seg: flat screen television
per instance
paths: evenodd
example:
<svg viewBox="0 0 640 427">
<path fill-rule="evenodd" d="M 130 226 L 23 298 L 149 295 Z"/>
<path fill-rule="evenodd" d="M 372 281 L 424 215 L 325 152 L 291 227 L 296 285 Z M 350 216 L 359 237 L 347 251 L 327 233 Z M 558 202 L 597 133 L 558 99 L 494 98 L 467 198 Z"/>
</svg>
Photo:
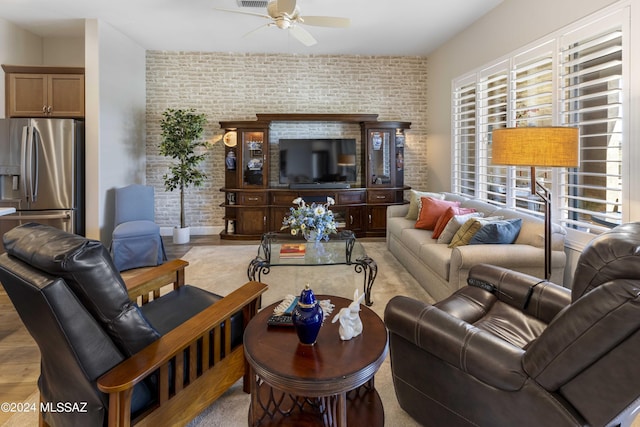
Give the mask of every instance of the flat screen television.
<svg viewBox="0 0 640 427">
<path fill-rule="evenodd" d="M 280 163 L 279 178 L 279 184 L 328 183 L 356 183 L 356 143 L 355 139 L 315 138 L 311 139 L 279 139 L 279 159 Z"/>
</svg>

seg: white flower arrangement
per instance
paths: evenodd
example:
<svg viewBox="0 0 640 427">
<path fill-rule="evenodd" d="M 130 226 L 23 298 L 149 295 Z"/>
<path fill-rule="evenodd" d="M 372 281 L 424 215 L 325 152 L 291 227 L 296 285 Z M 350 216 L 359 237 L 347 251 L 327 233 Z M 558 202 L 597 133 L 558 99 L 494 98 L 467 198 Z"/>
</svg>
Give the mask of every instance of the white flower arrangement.
<svg viewBox="0 0 640 427">
<path fill-rule="evenodd" d="M 290 207 L 290 215 L 284 218 L 281 230 L 289 228 L 292 235 L 302 234 L 308 241 L 315 231 L 315 241 L 325 240 L 329 240 L 329 235 L 337 232 L 336 224 L 333 213 L 328 207 L 335 204 L 335 200 L 331 197 L 327 197 L 327 202 L 323 204 L 312 203 L 308 206 L 300 196 L 292 201 L 297 207 Z"/>
</svg>

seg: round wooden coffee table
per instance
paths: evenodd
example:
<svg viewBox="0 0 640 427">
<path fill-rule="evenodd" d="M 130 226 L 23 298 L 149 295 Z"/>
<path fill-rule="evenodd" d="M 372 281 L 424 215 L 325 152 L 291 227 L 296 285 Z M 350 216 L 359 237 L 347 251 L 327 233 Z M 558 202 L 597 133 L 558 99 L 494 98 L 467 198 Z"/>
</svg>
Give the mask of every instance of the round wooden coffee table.
<svg viewBox="0 0 640 427">
<path fill-rule="evenodd" d="M 374 386 L 374 376 L 387 355 L 388 347 L 387 330 L 382 320 L 370 309 L 362 305 L 360 315 L 363 325 L 362 334 L 348 341 L 341 341 L 338 332 L 339 322 L 332 323 L 333 316 L 342 308 L 348 306 L 351 301 L 337 296 L 317 295 L 318 300 L 330 300 L 335 306 L 333 313 L 326 318 L 315 345 L 311 346 L 300 344 L 294 329 L 290 327 L 267 327 L 267 320 L 278 302 L 266 307 L 251 320 L 244 333 L 244 343 L 245 355 L 251 369 L 251 402 L 249 412 L 249 425 L 308 426 L 344 426 L 349 425 L 384 426 L 384 412 L 381 400 Z"/>
</svg>

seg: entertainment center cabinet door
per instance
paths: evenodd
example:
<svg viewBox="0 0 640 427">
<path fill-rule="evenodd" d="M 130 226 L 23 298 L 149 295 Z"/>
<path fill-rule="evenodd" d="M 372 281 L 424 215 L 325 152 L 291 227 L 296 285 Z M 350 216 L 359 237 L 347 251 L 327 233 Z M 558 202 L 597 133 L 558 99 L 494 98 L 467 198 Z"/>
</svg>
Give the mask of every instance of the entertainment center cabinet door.
<svg viewBox="0 0 640 427">
<path fill-rule="evenodd" d="M 410 129 L 411 122 L 389 121 L 369 122 L 362 125 L 364 142 L 366 139 L 365 175 L 367 188 L 398 188 L 404 186 L 404 160 L 405 130 Z"/>
<path fill-rule="evenodd" d="M 345 221 L 345 229 L 352 231 L 358 235 L 364 230 L 363 217 L 364 208 L 361 205 L 356 207 L 347 207 L 344 215 Z"/>
<path fill-rule="evenodd" d="M 255 208 L 246 207 L 237 210 L 237 217 L 236 234 L 260 236 L 267 231 L 267 217 L 266 208 Z"/>
<path fill-rule="evenodd" d="M 242 151 L 240 162 L 242 167 L 241 171 L 242 185 L 243 188 L 259 187 L 264 188 L 268 187 L 268 162 L 266 150 L 268 146 L 267 139 L 267 132 L 259 130 L 252 129 L 240 131 L 240 135 Z"/>
<path fill-rule="evenodd" d="M 269 231 L 273 231 L 275 232 L 280 231 L 284 217 L 290 215 L 290 208 L 294 206 L 293 201 L 298 197 L 298 193 L 294 191 L 280 190 L 276 190 L 269 193 L 270 200 L 269 217 Z"/>
<path fill-rule="evenodd" d="M 334 209 L 344 223 L 344 228 L 353 232 L 360 236 L 364 229 L 364 223 L 363 219 L 364 215 L 364 206 L 366 202 L 366 190 L 362 189 L 363 190 L 351 190 L 337 193 L 337 205 L 341 206 Z"/>
<path fill-rule="evenodd" d="M 394 132 L 389 129 L 370 129 L 367 133 L 367 146 L 368 154 L 367 177 L 367 187 L 395 187 L 395 173 L 392 173 L 392 161 L 395 157 Z"/>
<path fill-rule="evenodd" d="M 371 206 L 371 205 L 367 207 L 367 233 L 371 235 L 383 235 L 386 231 L 386 215 L 387 205 L 377 206 Z"/>
<path fill-rule="evenodd" d="M 283 222 L 284 218 L 290 214 L 290 208 L 286 207 L 271 207 L 269 216 L 270 220 L 270 231 L 277 232 L 281 229 Z"/>
</svg>

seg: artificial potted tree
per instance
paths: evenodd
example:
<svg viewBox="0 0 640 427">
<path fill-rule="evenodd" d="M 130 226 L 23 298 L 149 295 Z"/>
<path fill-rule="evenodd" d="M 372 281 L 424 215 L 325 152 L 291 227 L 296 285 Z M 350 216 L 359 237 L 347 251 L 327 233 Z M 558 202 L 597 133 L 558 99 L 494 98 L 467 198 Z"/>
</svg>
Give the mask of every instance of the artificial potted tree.
<svg viewBox="0 0 640 427">
<path fill-rule="evenodd" d="M 207 142 L 200 139 L 206 123 L 206 118 L 204 114 L 197 114 L 194 109 L 173 109 L 169 108 L 163 114 L 163 118 L 161 122 L 162 138 L 160 145 L 160 154 L 176 160 L 169 167 L 169 172 L 163 176 L 166 191 L 180 190 L 180 226 L 173 229 L 173 243 L 183 244 L 190 241 L 190 230 L 186 224 L 184 203 L 185 191 L 189 186 L 199 187 L 207 176 L 197 167 L 205 158 L 206 152 L 199 151 L 197 147 L 207 147 Z"/>
</svg>

